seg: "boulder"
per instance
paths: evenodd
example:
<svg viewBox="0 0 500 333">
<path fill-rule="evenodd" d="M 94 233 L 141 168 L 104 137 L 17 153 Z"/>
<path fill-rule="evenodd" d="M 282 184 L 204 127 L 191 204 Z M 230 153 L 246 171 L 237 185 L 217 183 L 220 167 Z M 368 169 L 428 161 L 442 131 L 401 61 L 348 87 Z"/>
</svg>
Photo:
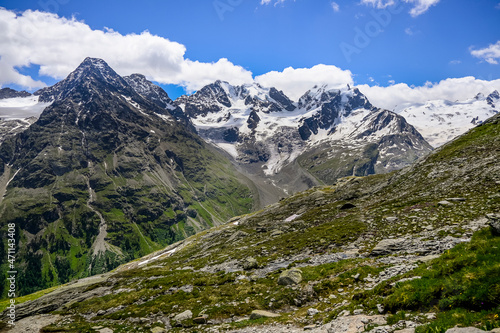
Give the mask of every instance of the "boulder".
<svg viewBox="0 0 500 333">
<path fill-rule="evenodd" d="M 494 214 L 488 214 L 486 215 L 488 219 L 490 225 L 494 234 L 498 236 L 500 236 L 500 214 L 498 213 Z"/>
<path fill-rule="evenodd" d="M 379 325 L 385 325 L 386 322 L 384 316 L 375 316 L 358 315 L 352 316 L 338 317 L 326 326 L 328 333 L 360 333 L 365 331 L 365 328 L 374 324 Z"/>
<path fill-rule="evenodd" d="M 164 333 L 169 332 L 165 329 L 160 327 L 155 327 L 151 329 L 151 333 Z"/>
<path fill-rule="evenodd" d="M 249 270 L 253 269 L 258 268 L 258 263 L 256 259 L 252 257 L 248 257 L 243 261 L 242 266 L 244 270 Z"/>
<path fill-rule="evenodd" d="M 385 239 L 379 242 L 372 251 L 371 254 L 373 256 L 378 256 L 385 255 L 402 250 L 407 240 L 403 238 L 399 238 L 397 239 Z"/>
<path fill-rule="evenodd" d="M 302 273 L 300 269 L 296 268 L 292 268 L 281 273 L 278 279 L 278 284 L 281 285 L 292 285 L 300 283 L 302 280 Z"/>
<path fill-rule="evenodd" d="M 314 308 L 309 308 L 307 311 L 307 312 L 309 316 L 313 316 L 319 313 L 320 311 Z"/>
<path fill-rule="evenodd" d="M 208 319 L 208 315 L 204 314 L 205 315 L 201 315 L 193 319 L 193 322 L 197 324 L 206 324 Z"/>
<path fill-rule="evenodd" d="M 478 333 L 487 332 L 480 329 L 473 327 L 455 327 L 447 330 L 446 333 Z"/>
<path fill-rule="evenodd" d="M 445 200 L 438 202 L 438 205 L 441 206 L 450 206 L 454 205 L 450 202 L 446 200 Z"/>
<path fill-rule="evenodd" d="M 275 318 L 280 316 L 281 315 L 270 312 L 262 310 L 253 310 L 250 316 L 250 320 L 262 318 Z"/>
<path fill-rule="evenodd" d="M 318 327 L 316 326 L 318 325 L 306 325 L 308 326 L 304 326 L 303 330 L 305 331 L 309 330 L 313 330 Z"/>
<path fill-rule="evenodd" d="M 192 319 L 193 315 L 193 313 L 189 310 L 187 310 L 183 312 L 176 315 L 173 319 L 177 324 L 181 324 L 182 322 L 187 320 Z"/>
</svg>

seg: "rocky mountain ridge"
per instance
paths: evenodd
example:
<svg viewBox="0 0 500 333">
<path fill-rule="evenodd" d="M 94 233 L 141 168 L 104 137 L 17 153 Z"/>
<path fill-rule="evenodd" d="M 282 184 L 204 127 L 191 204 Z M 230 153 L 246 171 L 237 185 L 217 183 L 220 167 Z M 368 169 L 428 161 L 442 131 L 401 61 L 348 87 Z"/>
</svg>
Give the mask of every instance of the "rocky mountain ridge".
<svg viewBox="0 0 500 333">
<path fill-rule="evenodd" d="M 28 97 L 32 95 L 29 92 L 25 91 L 17 91 L 11 88 L 4 88 L 0 89 L 0 99 L 14 98 L 19 97 Z"/>
<path fill-rule="evenodd" d="M 331 89 L 327 86 L 315 87 L 303 95 L 295 104 L 282 92 L 272 88 L 264 88 L 257 84 L 238 86 L 233 86 L 226 82 L 218 81 L 201 89 L 193 95 L 180 97 L 175 101 L 189 117 L 201 136 L 233 157 L 237 165 L 262 178 L 271 179 L 276 186 L 288 194 L 296 191 L 298 184 L 287 178 L 273 179 L 276 175 L 287 174 L 287 169 L 294 167 L 311 176 L 319 183 L 332 183 L 337 178 L 352 175 L 364 175 L 391 171 L 412 163 L 415 159 L 428 153 L 431 149 L 419 133 L 400 116 L 391 112 L 374 107 L 357 88 Z M 311 177 L 304 177 L 305 182 L 299 190 L 311 185 Z"/>
<path fill-rule="evenodd" d="M 241 175 L 219 154 L 205 144 L 199 137 L 180 122 L 166 109 L 143 97 L 101 59 L 88 58 L 62 82 L 36 92 L 40 100 L 50 103 L 44 110 L 37 121 L 22 133 L 7 138 L 0 147 L 0 207 L 2 231 L 8 223 L 16 223 L 19 240 L 17 258 L 19 266 L 18 285 L 20 294 L 24 294 L 86 276 L 107 271 L 126 261 L 151 252 L 168 244 L 214 225 L 219 225 L 232 216 L 250 211 L 253 204 L 252 194 L 248 186 L 240 181 Z M 2 268 L 5 273 L 6 262 L 2 259 Z"/>
</svg>

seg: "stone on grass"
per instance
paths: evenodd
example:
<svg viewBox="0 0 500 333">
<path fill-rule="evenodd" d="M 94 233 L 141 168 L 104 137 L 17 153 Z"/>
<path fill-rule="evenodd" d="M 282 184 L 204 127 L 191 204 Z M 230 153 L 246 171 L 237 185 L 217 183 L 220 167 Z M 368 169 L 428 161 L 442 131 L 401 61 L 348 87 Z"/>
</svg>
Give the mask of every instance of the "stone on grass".
<svg viewBox="0 0 500 333">
<path fill-rule="evenodd" d="M 151 332 L 154 333 L 164 333 L 169 332 L 165 329 L 160 327 L 155 327 L 151 329 Z"/>
<path fill-rule="evenodd" d="M 473 327 L 455 327 L 447 330 L 446 333 L 480 333 L 487 332 L 480 329 Z"/>
<path fill-rule="evenodd" d="M 242 266 L 244 270 L 249 270 L 253 269 L 258 268 L 258 263 L 256 259 L 252 257 L 247 257 L 243 262 Z"/>
<path fill-rule="evenodd" d="M 500 214 L 496 213 L 498 214 L 488 214 L 486 215 L 489 221 L 489 225 L 490 225 L 494 234 L 498 236 L 499 234 L 500 236 Z"/>
<path fill-rule="evenodd" d="M 187 310 L 183 312 L 176 315 L 173 319 L 177 324 L 183 323 L 182 322 L 187 320 L 192 319 L 193 313 L 189 310 Z"/>
<path fill-rule="evenodd" d="M 380 256 L 390 254 L 394 252 L 396 252 L 402 249 L 404 244 L 407 240 L 403 238 L 399 238 L 395 239 L 385 239 L 379 242 L 372 251 L 371 254 L 373 256 Z"/>
<path fill-rule="evenodd" d="M 292 268 L 281 273 L 278 279 L 278 284 L 281 285 L 292 285 L 300 283 L 302 280 L 302 273 L 300 269 L 296 268 Z"/>
<path fill-rule="evenodd" d="M 281 315 L 270 312 L 262 310 L 253 310 L 250 316 L 250 320 L 262 318 L 275 318 L 280 316 Z"/>
<path fill-rule="evenodd" d="M 207 323 L 208 315 L 204 314 L 202 315 L 201 315 L 193 319 L 193 322 L 197 324 L 205 324 Z"/>
<path fill-rule="evenodd" d="M 313 316 L 319 313 L 320 311 L 314 308 L 309 308 L 307 311 L 307 312 L 309 316 Z"/>
</svg>

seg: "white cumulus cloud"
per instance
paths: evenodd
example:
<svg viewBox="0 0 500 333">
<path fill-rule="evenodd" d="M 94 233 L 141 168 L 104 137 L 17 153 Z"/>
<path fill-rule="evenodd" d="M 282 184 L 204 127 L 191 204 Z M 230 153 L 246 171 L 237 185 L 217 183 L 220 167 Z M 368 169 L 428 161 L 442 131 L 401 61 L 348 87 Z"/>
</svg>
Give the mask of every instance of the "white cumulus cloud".
<svg viewBox="0 0 500 333">
<path fill-rule="evenodd" d="M 225 80 L 234 84 L 240 84 L 252 81 L 252 73 L 239 66 L 234 65 L 225 58 L 212 63 L 202 63 L 185 58 L 186 49 L 184 45 L 150 33 L 146 31 L 139 34 L 123 35 L 110 29 L 94 30 L 84 23 L 73 18 L 63 18 L 51 13 L 27 10 L 20 15 L 0 7 L 0 85 L 15 84 L 31 88 L 43 87 L 44 83 L 22 74 L 16 69 L 33 65 L 40 65 L 40 74 L 59 79 L 63 78 L 78 66 L 85 57 L 93 57 L 102 58 L 121 75 L 128 75 L 134 73 L 142 73 L 152 80 L 165 84 L 180 84 L 192 91 L 218 79 Z"/>
<path fill-rule="evenodd" d="M 498 64 L 498 59 L 500 59 L 500 40 L 495 44 L 491 44 L 487 47 L 482 49 L 474 50 L 471 47 L 471 54 L 475 57 L 479 58 L 491 64 Z"/>
<path fill-rule="evenodd" d="M 334 12 L 338 12 L 340 11 L 340 7 L 338 3 L 334 2 L 333 3 L 332 1 L 331 6 Z"/>
<path fill-rule="evenodd" d="M 489 94 L 495 90 L 500 90 L 500 79 L 489 81 L 473 78 L 475 77 L 465 77 L 461 78 L 451 78 L 435 83 L 429 82 L 422 86 L 415 87 L 402 83 L 392 85 L 387 87 L 363 85 L 357 86 L 363 94 L 367 96 L 371 103 L 378 107 L 399 111 L 408 104 L 413 104 L 424 103 L 430 100 L 447 100 L 451 101 L 464 100 L 474 97 L 478 93 Z"/>
<path fill-rule="evenodd" d="M 352 73 L 348 70 L 344 70 L 332 65 L 319 64 L 311 68 L 299 68 L 295 69 L 291 67 L 285 68 L 282 72 L 272 71 L 256 77 L 255 81 L 265 87 L 275 87 L 279 90 L 283 90 L 284 93 L 293 100 L 298 100 L 303 94 L 316 85 L 320 85 L 327 84 L 333 88 L 338 87 L 338 88 L 346 86 L 348 84 L 353 85 Z"/>
</svg>

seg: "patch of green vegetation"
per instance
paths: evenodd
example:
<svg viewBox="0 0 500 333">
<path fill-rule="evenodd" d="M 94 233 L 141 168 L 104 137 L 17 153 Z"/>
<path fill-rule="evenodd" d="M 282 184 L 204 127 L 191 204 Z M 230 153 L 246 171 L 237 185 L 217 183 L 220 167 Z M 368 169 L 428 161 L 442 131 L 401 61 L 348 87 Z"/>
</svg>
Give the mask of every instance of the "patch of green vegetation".
<svg viewBox="0 0 500 333">
<path fill-rule="evenodd" d="M 50 288 L 46 289 L 27 295 L 15 298 L 16 304 L 21 304 L 25 302 L 35 300 L 41 297 L 46 294 L 58 289 L 60 286 Z M 10 303 L 10 299 L 5 299 L 0 301 L 0 312 L 4 311 Z"/>
<path fill-rule="evenodd" d="M 471 242 L 466 244 L 461 244 L 448 251 L 439 258 L 420 268 L 413 274 L 421 274 L 422 278 L 400 284 L 385 301 L 385 305 L 389 310 L 404 309 L 416 310 L 429 308 L 429 304 L 432 304 L 441 311 L 445 311 L 451 308 L 461 308 L 473 311 L 481 311 L 495 308 L 500 306 L 500 238 L 493 236 L 489 230 L 483 230 L 474 235 Z"/>
</svg>

